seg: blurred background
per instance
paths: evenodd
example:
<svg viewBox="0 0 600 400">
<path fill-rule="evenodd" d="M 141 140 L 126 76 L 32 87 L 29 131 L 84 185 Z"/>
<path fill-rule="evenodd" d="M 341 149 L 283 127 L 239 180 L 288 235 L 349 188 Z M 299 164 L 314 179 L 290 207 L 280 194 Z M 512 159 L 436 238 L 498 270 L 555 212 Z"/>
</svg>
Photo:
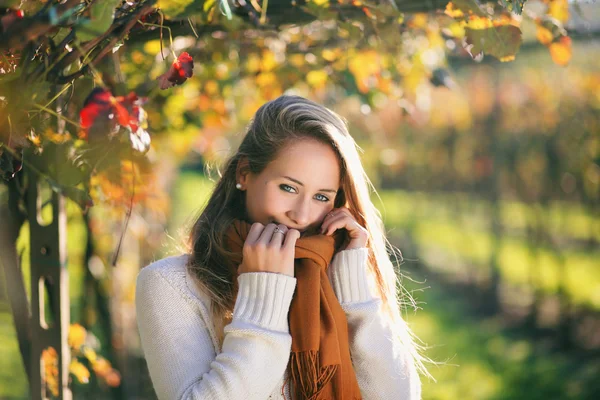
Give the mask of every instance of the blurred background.
<svg viewBox="0 0 600 400">
<path fill-rule="evenodd" d="M 366 40 L 352 23 L 341 29 L 320 20 L 303 27 L 292 26 L 273 34 L 243 33 L 217 30 L 199 40 L 193 36 L 176 36 L 167 46 L 178 55 L 184 49 L 194 57 L 194 75 L 181 86 L 163 92 L 147 84 L 165 72 L 160 40 L 154 37 L 128 43 L 126 51 L 114 52 L 107 67 L 97 66 L 105 81 L 125 94 L 131 89 L 150 99 L 145 106 L 152 143 L 143 167 L 119 160 L 119 185 L 108 175 L 92 175 L 91 194 L 96 204 L 84 213 L 75 201 L 68 201 L 68 264 L 72 341 L 79 337 L 109 363 L 104 369 L 94 366 L 92 376 L 72 368 L 74 398 L 155 399 L 137 333 L 134 303 L 135 280 L 139 269 L 155 260 L 184 251 L 187 230 L 200 211 L 218 176 L 218 168 L 239 144 L 249 119 L 261 104 L 284 93 L 300 94 L 326 105 L 347 118 L 350 131 L 363 151 L 363 162 L 377 191 L 372 197 L 383 216 L 391 243 L 402 251 L 404 261 L 397 266 L 407 293 L 404 316 L 425 347 L 424 354 L 434 361 L 427 367 L 435 380 L 424 378 L 423 399 L 597 399 L 600 394 L 600 19 L 600 6 L 584 2 L 567 4 L 562 16 L 570 38 L 568 49 L 550 49 L 541 38 L 540 22 L 533 18 L 519 20 L 524 40 L 514 61 L 502 62 L 487 55 L 473 59 L 461 44 L 461 25 L 449 20 L 453 9 L 431 14 L 407 14 L 401 22 L 411 30 L 403 33 L 401 50 L 389 51 L 393 37 L 360 49 L 352 44 Z M 0 276 L 0 399 L 28 399 L 29 391 L 7 293 L 7 282 L 4 275 Z M 28 278 L 29 240 L 27 222 L 20 229 L 17 244 L 26 283 Z M 73 89 L 75 116 L 95 81 L 92 77 Z M 547 7 L 549 2 L 529 2 L 525 10 L 532 14 Z M 8 187 L 0 185 L 0 201 L 8 199 Z M 117 266 L 110 264 L 121 240 Z M 329 43 L 341 37 L 344 43 Z"/>
</svg>

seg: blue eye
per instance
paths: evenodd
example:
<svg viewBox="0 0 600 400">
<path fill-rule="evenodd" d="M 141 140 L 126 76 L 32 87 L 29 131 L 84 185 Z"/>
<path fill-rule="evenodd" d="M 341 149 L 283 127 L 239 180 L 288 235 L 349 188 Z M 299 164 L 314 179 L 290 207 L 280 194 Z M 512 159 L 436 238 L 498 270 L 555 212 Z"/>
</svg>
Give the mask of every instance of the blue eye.
<svg viewBox="0 0 600 400">
<path fill-rule="evenodd" d="M 282 184 L 278 187 L 284 191 L 288 192 L 289 193 L 294 193 L 295 191 L 295 189 L 293 187 L 286 184 Z"/>
<path fill-rule="evenodd" d="M 296 193 L 296 189 L 293 187 L 289 185 L 285 184 L 280 184 L 279 186 L 281 190 L 282 190 L 289 193 Z M 314 197 L 319 201 L 324 202 L 328 202 L 329 200 L 330 199 L 326 196 L 321 194 L 318 194 Z"/>
<path fill-rule="evenodd" d="M 329 201 L 329 198 L 321 194 L 317 194 L 317 196 L 321 196 L 322 198 L 323 199 L 318 201 L 327 202 Z"/>
</svg>

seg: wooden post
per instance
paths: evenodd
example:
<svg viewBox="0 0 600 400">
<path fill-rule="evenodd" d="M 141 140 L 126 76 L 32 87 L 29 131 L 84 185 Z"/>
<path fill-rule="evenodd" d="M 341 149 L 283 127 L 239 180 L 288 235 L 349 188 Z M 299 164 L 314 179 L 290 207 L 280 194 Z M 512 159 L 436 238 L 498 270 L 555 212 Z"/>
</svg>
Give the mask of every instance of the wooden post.
<svg viewBox="0 0 600 400">
<path fill-rule="evenodd" d="M 50 398 L 44 380 L 44 370 L 41 358 L 43 350 L 51 347 L 56 350 L 58 358 L 58 399 L 71 400 L 72 396 L 68 383 L 70 356 L 67 340 L 70 321 L 70 311 L 66 257 L 66 217 L 64 197 L 52 191 L 50 204 L 52 208 L 52 222 L 44 226 L 41 214 L 42 202 L 37 177 L 30 173 L 30 181 L 27 205 L 30 228 L 31 297 L 31 330 L 32 334 L 30 387 L 32 400 L 40 400 Z M 45 306 L 45 293 L 49 303 Z"/>
</svg>

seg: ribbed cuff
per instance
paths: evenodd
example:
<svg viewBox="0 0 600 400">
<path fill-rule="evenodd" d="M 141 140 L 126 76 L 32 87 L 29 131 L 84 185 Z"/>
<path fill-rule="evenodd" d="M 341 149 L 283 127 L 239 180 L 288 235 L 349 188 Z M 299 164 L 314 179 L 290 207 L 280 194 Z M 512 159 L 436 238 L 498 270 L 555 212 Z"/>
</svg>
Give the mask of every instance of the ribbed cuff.
<svg viewBox="0 0 600 400">
<path fill-rule="evenodd" d="M 283 274 L 264 272 L 241 273 L 237 278 L 239 286 L 236 301 L 233 312 L 233 320 L 240 320 L 257 325 L 266 329 L 285 332 L 289 332 L 288 315 L 292 297 L 296 286 L 296 278 Z"/>
<path fill-rule="evenodd" d="M 334 290 L 340 304 L 366 302 L 372 300 L 373 298 L 368 285 L 367 267 L 368 251 L 367 247 L 355 249 L 345 250 L 338 253 L 335 257 L 334 261 L 330 267 L 329 276 Z"/>
</svg>

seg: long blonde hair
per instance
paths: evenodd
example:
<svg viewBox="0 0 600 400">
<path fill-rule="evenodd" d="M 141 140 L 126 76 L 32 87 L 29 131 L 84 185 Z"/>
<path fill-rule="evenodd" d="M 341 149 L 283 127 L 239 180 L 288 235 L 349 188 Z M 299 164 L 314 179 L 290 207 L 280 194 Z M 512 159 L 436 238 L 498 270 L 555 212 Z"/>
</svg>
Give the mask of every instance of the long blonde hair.
<svg viewBox="0 0 600 400">
<path fill-rule="evenodd" d="M 245 157 L 250 173 L 259 174 L 289 142 L 310 138 L 332 146 L 340 163 L 341 183 L 333 207 L 347 206 L 357 221 L 369 231 L 367 246 L 369 250 L 368 265 L 372 281 L 381 298 L 388 321 L 398 336 L 402 344 L 412 357 L 416 367 L 425 372 L 419 351 L 409 328 L 401 317 L 400 305 L 405 295 L 386 249 L 397 259 L 402 255 L 390 245 L 385 236 L 384 228 L 380 214 L 370 198 L 370 189 L 374 189 L 361 163 L 356 143 L 350 135 L 345 122 L 340 116 L 325 107 L 301 97 L 284 95 L 263 105 L 256 113 L 238 150 L 226 163 L 224 170 L 201 214 L 193 225 L 189 237 L 191 254 L 187 267 L 211 298 L 211 309 L 221 344 L 223 337 L 223 326 L 230 319 L 235 301 L 234 285 L 231 272 L 230 255 L 224 246 L 224 234 L 234 219 L 246 219 L 244 197 L 245 193 L 236 189 L 236 170 L 241 159 Z"/>
</svg>

